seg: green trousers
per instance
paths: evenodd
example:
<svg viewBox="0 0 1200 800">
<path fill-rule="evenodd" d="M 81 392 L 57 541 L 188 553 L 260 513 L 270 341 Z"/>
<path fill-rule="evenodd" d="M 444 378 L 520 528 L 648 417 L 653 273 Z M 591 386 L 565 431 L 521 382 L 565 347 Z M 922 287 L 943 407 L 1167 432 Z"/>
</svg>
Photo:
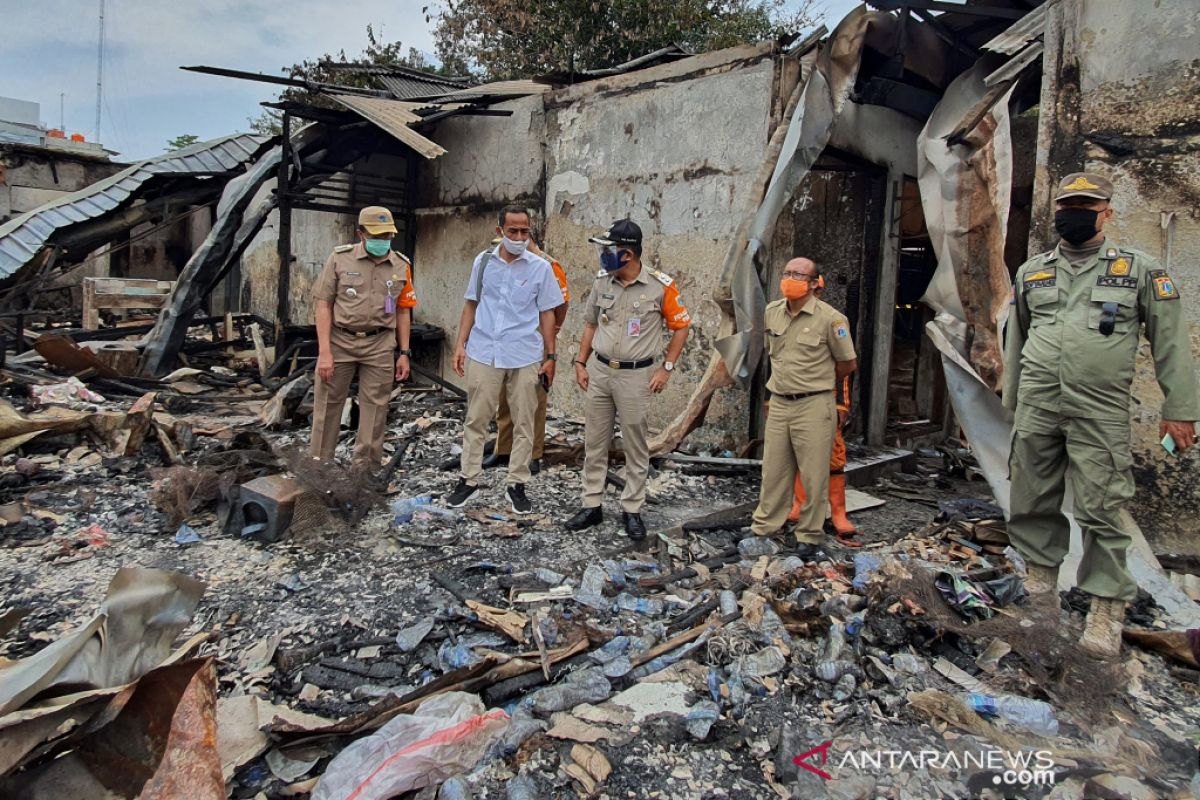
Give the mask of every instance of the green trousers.
<svg viewBox="0 0 1200 800">
<path fill-rule="evenodd" d="M 1059 566 L 1069 550 L 1070 531 L 1068 522 L 1061 510 L 1067 479 L 1070 483 L 1074 500 L 1074 515 L 1082 531 L 1083 554 L 1077 574 L 1077 585 L 1093 596 L 1129 600 L 1136 595 L 1137 587 L 1126 566 L 1126 552 L 1132 538 L 1120 525 L 1120 513 L 1133 494 L 1129 423 L 1064 416 L 1020 403 L 1016 412 L 1009 465 L 1011 484 L 1008 536 L 1016 550 L 1029 562 L 1051 567 Z"/>
</svg>

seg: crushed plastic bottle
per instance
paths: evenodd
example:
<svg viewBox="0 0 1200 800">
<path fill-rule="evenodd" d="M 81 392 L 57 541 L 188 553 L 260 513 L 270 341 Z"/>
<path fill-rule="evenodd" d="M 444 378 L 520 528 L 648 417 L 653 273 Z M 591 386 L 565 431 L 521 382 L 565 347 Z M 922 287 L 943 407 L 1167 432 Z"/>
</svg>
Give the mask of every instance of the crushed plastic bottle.
<svg viewBox="0 0 1200 800">
<path fill-rule="evenodd" d="M 394 501 L 391 506 L 394 524 L 401 525 L 409 523 L 418 509 L 423 510 L 431 505 L 433 498 L 429 495 L 418 496 L 398 499 Z"/>
<path fill-rule="evenodd" d="M 618 589 L 623 589 L 627 582 L 627 577 L 623 566 L 615 561 L 607 558 L 600 563 L 607 575 L 608 580 Z"/>
<path fill-rule="evenodd" d="M 473 800 L 474 794 L 470 787 L 470 784 L 460 775 L 456 775 L 447 780 L 439 787 L 437 795 L 437 800 Z"/>
<path fill-rule="evenodd" d="M 846 654 L 845 627 L 842 623 L 835 622 L 830 625 L 828 635 L 822 653 L 821 658 L 816 661 L 813 668 L 814 674 L 820 679 L 829 683 L 836 683 L 855 666 L 852 662 L 844 658 Z"/>
<path fill-rule="evenodd" d="M 508 727 L 494 745 L 487 759 L 510 757 L 515 754 L 526 740 L 535 734 L 547 729 L 547 724 L 534 718 L 529 708 L 519 705 L 511 713 Z"/>
<path fill-rule="evenodd" d="M 620 610 L 633 612 L 647 616 L 659 616 L 663 613 L 664 607 L 662 600 L 650 598 L 639 598 L 623 591 L 617 598 L 613 606 L 614 611 Z"/>
<path fill-rule="evenodd" d="M 562 683 L 544 688 L 534 693 L 531 698 L 532 710 L 536 713 L 543 714 L 566 710 L 582 703 L 599 703 L 607 699 L 612 691 L 611 684 L 600 667 L 589 667 L 575 672 Z"/>
<path fill-rule="evenodd" d="M 608 610 L 611 605 L 610 601 L 602 595 L 607 576 L 604 569 L 599 565 L 591 564 L 585 570 L 578 588 L 575 593 L 575 600 L 581 604 L 596 610 Z"/>
<path fill-rule="evenodd" d="M 506 800 L 541 800 L 545 796 L 537 781 L 529 775 L 519 775 L 506 782 Z"/>
<path fill-rule="evenodd" d="M 769 646 L 751 654 L 740 657 L 739 662 L 739 671 L 744 675 L 751 678 L 758 678 L 770 676 L 783 670 L 787 665 L 787 659 L 777 647 Z"/>
<path fill-rule="evenodd" d="M 908 653 L 897 653 L 892 655 L 891 659 L 893 668 L 898 672 L 909 675 L 918 675 L 923 674 L 927 671 L 928 667 L 927 663 L 918 656 Z"/>
<path fill-rule="evenodd" d="M 446 640 L 438 650 L 438 664 L 443 673 L 449 672 L 455 669 L 472 666 L 482 660 L 470 647 L 463 643 L 455 645 Z"/>
<path fill-rule="evenodd" d="M 857 680 L 854 674 L 847 672 L 841 676 L 834 687 L 833 698 L 836 702 L 844 702 L 852 697 L 857 686 Z"/>
<path fill-rule="evenodd" d="M 882 565 L 882 559 L 877 555 L 870 553 L 856 553 L 853 560 L 855 573 L 852 583 L 854 589 L 863 589 L 872 576 Z"/>
<path fill-rule="evenodd" d="M 698 702 L 688 710 L 684 724 L 689 734 L 696 740 L 705 740 L 713 724 L 720 717 L 720 709 L 716 702 L 709 700 L 703 700 Z"/>
<path fill-rule="evenodd" d="M 738 553 L 745 558 L 755 558 L 763 556 L 772 556 L 778 554 L 780 550 L 779 544 L 771 538 L 759 536 L 750 536 L 739 540 L 738 545 Z"/>
<path fill-rule="evenodd" d="M 719 594 L 720 611 L 722 616 L 729 616 L 737 613 L 738 609 L 738 598 L 734 591 L 726 589 L 721 591 Z"/>
<path fill-rule="evenodd" d="M 1011 695 L 991 695 L 972 693 L 965 696 L 966 703 L 979 714 L 990 717 L 997 717 L 1014 727 L 1043 736 L 1050 737 L 1057 736 L 1059 726 L 1054 708 L 1047 703 L 1029 698 Z"/>
<path fill-rule="evenodd" d="M 562 584 L 566 576 L 553 570 L 543 567 L 535 570 L 535 576 L 538 581 L 552 587 Z"/>
</svg>

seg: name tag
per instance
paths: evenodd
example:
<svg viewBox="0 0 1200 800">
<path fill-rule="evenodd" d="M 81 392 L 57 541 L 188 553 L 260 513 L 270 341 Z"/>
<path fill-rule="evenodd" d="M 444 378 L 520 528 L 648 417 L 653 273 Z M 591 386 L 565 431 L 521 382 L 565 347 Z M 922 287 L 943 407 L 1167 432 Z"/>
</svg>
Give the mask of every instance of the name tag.
<svg viewBox="0 0 1200 800">
<path fill-rule="evenodd" d="M 642 331 L 642 326 L 640 318 L 630 318 L 627 322 L 627 335 L 631 337 L 639 337 Z"/>
</svg>

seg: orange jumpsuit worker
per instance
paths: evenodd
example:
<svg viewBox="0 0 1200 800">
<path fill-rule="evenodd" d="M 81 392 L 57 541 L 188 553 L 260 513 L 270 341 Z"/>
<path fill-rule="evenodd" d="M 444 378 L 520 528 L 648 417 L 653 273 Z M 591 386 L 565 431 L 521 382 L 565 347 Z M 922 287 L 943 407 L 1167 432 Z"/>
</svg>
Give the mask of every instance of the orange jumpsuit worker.
<svg viewBox="0 0 1200 800">
<path fill-rule="evenodd" d="M 396 380 L 407 380 L 410 369 L 410 341 L 412 310 L 417 304 L 409 258 L 391 249 L 392 239 L 397 232 L 390 210 L 380 207 L 367 207 L 360 211 L 357 230 L 358 243 L 335 247 L 313 287 L 319 353 L 316 368 L 311 455 L 323 461 L 334 458 L 345 399 L 356 372 L 359 380 L 358 400 L 360 415 L 354 462 L 369 469 L 379 468 L 390 397 Z M 400 356 L 392 361 L 398 344 Z"/>
<path fill-rule="evenodd" d="M 507 465 L 511 454 L 513 439 L 513 422 L 505 393 L 501 393 L 496 419 L 497 436 L 492 454 L 484 460 L 483 467 L 487 469 Z M 544 449 L 548 394 L 539 384 L 537 389 L 538 399 L 534 422 L 534 436 L 530 474 L 539 474 Z M 530 252 L 549 261 L 564 298 L 564 303 L 554 309 L 555 335 L 560 332 L 566 317 L 571 297 L 564 269 L 558 261 L 541 250 L 531 238 L 528 248 Z M 497 239 L 493 245 L 501 243 Z"/>
<path fill-rule="evenodd" d="M 846 376 L 840 388 L 840 396 L 835 392 L 838 420 L 830 462 L 830 472 L 828 496 L 832 522 L 839 542 L 845 546 L 856 547 L 862 546 L 861 542 L 853 538 L 859 534 L 857 528 L 849 519 L 846 512 L 845 483 L 846 448 L 842 430 L 848 419 L 850 411 L 850 377 Z M 798 473 L 794 485 L 794 501 L 787 520 L 797 522 L 807 494 Z M 821 300 L 825 287 L 824 276 L 820 276 L 815 294 Z"/>
</svg>

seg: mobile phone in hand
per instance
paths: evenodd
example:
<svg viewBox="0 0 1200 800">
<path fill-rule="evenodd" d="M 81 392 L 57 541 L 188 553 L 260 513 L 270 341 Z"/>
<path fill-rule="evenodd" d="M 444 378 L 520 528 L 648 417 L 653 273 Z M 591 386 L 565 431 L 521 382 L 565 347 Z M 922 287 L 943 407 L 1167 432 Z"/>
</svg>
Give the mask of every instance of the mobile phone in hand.
<svg viewBox="0 0 1200 800">
<path fill-rule="evenodd" d="M 1173 456 L 1178 456 L 1177 446 L 1171 434 L 1167 432 L 1161 440 L 1161 445 L 1167 452 Z"/>
<path fill-rule="evenodd" d="M 550 382 L 548 377 L 544 372 L 539 375 L 539 380 L 543 390 L 547 393 L 550 391 Z"/>
</svg>

